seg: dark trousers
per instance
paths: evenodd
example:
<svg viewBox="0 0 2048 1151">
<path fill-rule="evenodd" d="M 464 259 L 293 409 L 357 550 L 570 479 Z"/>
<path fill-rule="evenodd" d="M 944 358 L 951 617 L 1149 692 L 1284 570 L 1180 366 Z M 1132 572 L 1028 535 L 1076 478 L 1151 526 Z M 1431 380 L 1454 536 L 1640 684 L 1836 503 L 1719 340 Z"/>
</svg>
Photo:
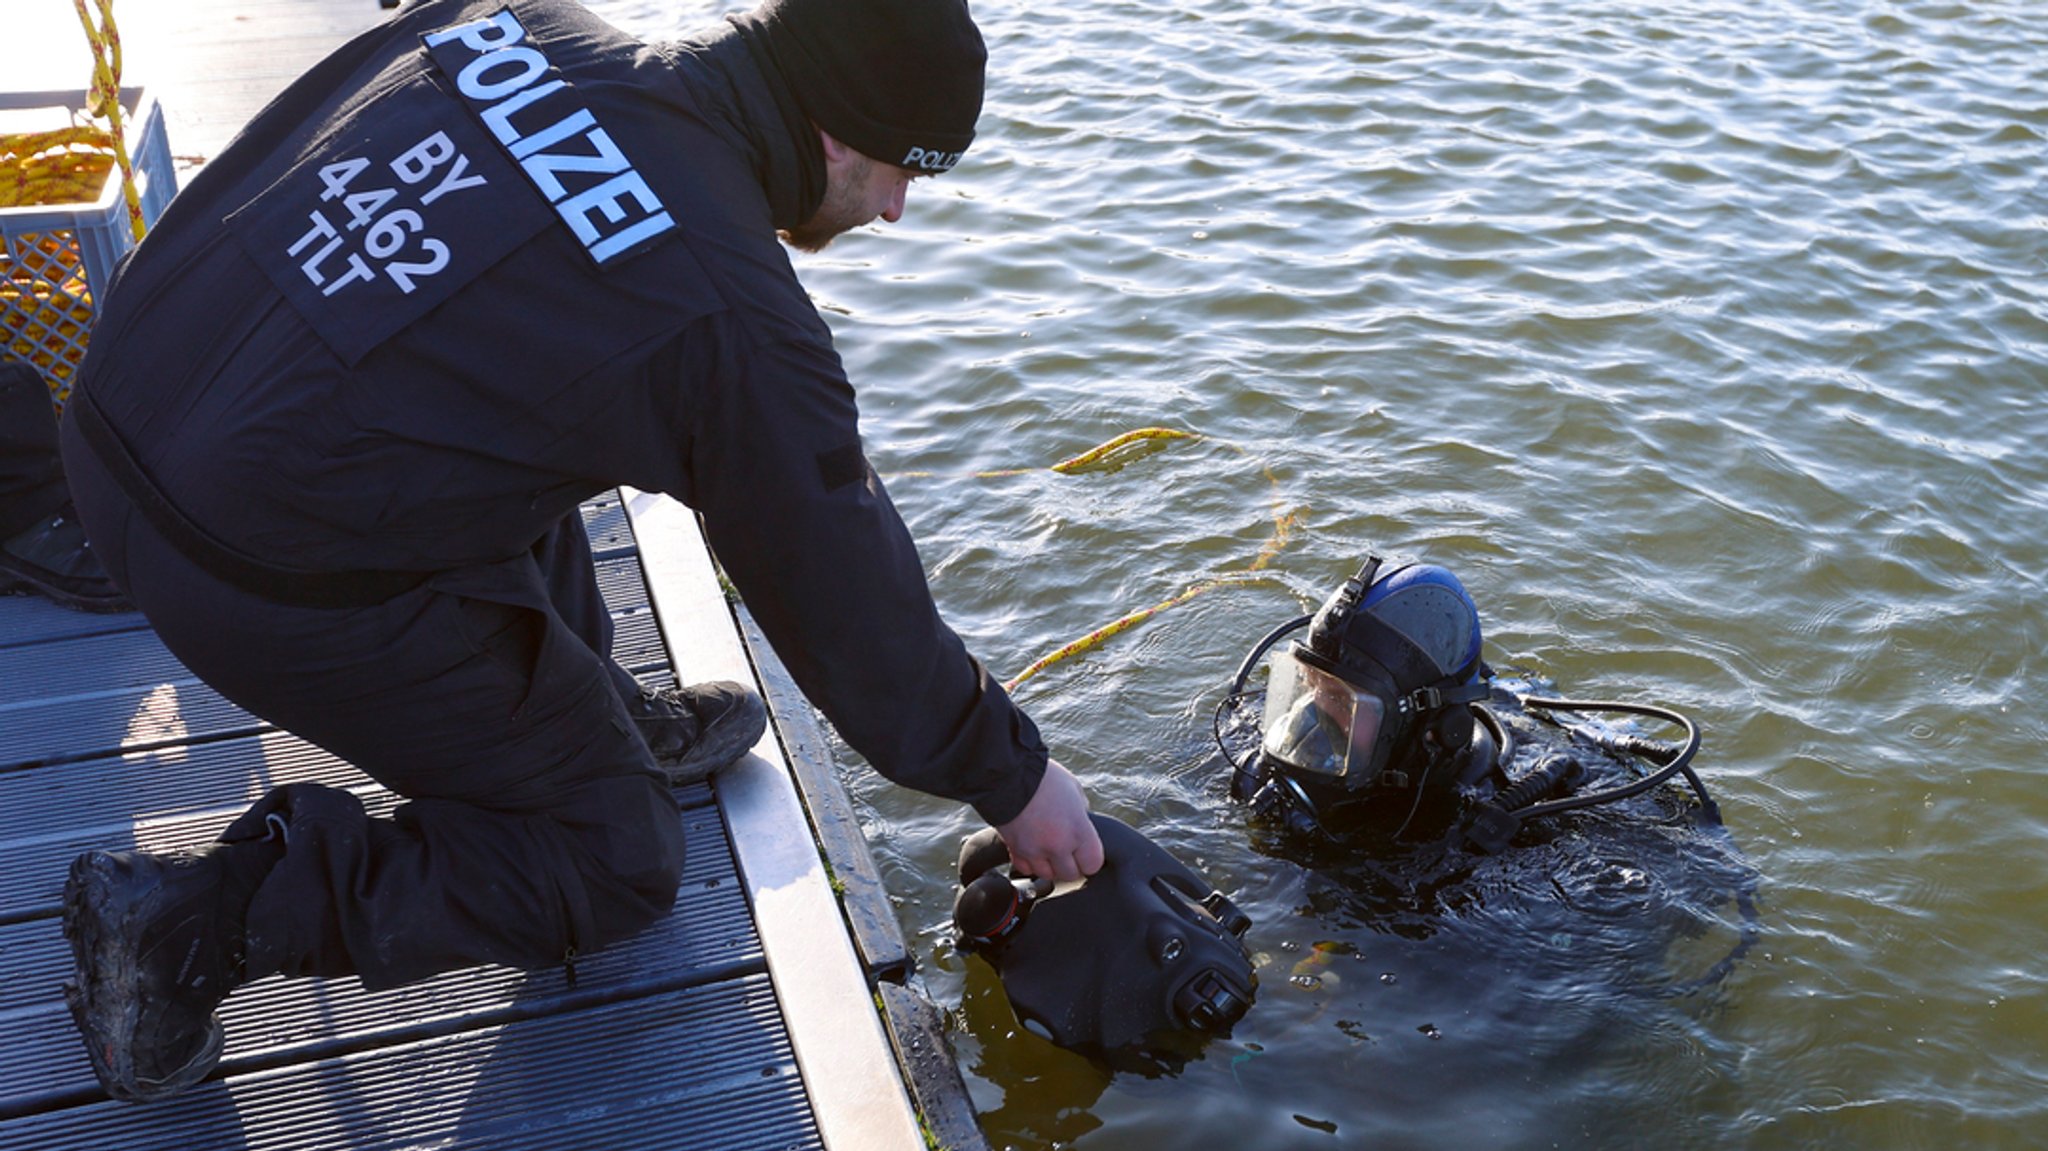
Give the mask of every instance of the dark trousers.
<svg viewBox="0 0 2048 1151">
<path fill-rule="evenodd" d="M 277 787 L 223 833 L 223 840 L 258 838 L 273 814 L 287 827 L 287 850 L 255 896 L 248 915 L 249 974 L 359 975 L 372 988 L 389 986 L 478 962 L 541 966 L 635 933 L 671 909 L 680 878 L 684 846 L 676 801 L 621 701 L 632 680 L 610 657 L 611 623 L 595 583 L 586 533 L 573 513 L 522 557 L 439 574 L 425 585 L 371 608 L 319 609 L 282 606 L 225 585 L 194 566 L 133 510 L 67 421 L 63 446 L 81 518 L 115 581 L 131 594 L 172 653 L 225 697 L 346 760 L 407 801 L 389 818 L 370 818 L 354 794 L 317 784 Z"/>
<path fill-rule="evenodd" d="M 59 512 L 69 498 L 58 447 L 58 425 L 48 386 L 33 367 L 16 361 L 0 361 L 0 541 L 16 535 Z"/>
</svg>

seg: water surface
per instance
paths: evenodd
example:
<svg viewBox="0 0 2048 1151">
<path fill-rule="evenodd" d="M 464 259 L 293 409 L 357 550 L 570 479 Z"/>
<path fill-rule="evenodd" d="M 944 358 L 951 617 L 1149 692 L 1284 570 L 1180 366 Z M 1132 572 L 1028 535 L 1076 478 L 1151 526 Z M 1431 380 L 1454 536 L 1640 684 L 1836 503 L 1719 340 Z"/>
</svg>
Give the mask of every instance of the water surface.
<svg viewBox="0 0 2048 1151">
<path fill-rule="evenodd" d="M 994 61 L 981 139 L 954 174 L 917 184 L 903 224 L 866 230 L 801 265 L 861 393 L 868 449 L 919 539 L 941 609 L 1001 677 L 1101 624 L 1258 560 L 1286 522 L 1265 581 L 1211 591 L 1030 680 L 1017 693 L 1102 809 L 1143 827 L 1229 890 L 1256 919 L 1262 1000 L 1233 1036 L 1174 1078 L 1113 1077 L 1016 1029 L 987 969 L 947 947 L 951 857 L 972 816 L 848 768 L 870 836 L 997 1147 L 2030 1147 L 2048 1144 L 2041 710 L 2025 692 L 2041 651 L 2048 424 L 2048 10 L 2032 0 L 1334 3 L 980 0 Z M 1340 581 L 1368 548 L 1452 567 L 1481 603 L 1489 658 L 1577 694 L 1658 702 L 1693 713 L 1708 733 L 1699 763 L 1759 881 L 1763 941 L 1709 991 L 1659 995 L 1730 947 L 1726 907 L 1685 924 L 1684 842 L 1589 837 L 1565 855 L 1538 853 L 1423 930 L 1403 930 L 1367 873 L 1322 872 L 1254 851 L 1223 793 L 1207 718 L 1244 649 Z M 1043 467 L 1136 426 L 1199 433 L 1117 471 L 1061 476 Z M 643 33 L 694 28 L 725 9 L 627 0 L 599 8 Z M 1531 896 L 1545 867 L 1587 899 L 1570 908 Z"/>
</svg>

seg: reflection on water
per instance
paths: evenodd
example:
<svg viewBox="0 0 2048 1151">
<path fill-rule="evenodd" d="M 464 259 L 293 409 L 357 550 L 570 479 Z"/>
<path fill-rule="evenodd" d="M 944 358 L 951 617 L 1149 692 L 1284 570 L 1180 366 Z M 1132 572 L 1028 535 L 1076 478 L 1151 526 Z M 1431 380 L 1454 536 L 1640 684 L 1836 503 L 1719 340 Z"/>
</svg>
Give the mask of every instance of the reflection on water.
<svg viewBox="0 0 2048 1151">
<path fill-rule="evenodd" d="M 1145 829 L 1238 897 L 1267 963 L 1261 1002 L 1229 1041 L 1174 1078 L 1110 1077 L 1010 1027 L 992 978 L 943 946 L 952 854 L 971 817 L 854 774 L 877 853 L 941 1002 L 959 1005 L 961 1059 L 998 1147 L 2030 1147 L 2048 1138 L 2039 853 L 2048 804 L 2034 772 L 2048 730 L 2023 689 L 2042 651 L 2048 359 L 2048 9 L 2031 0 L 1263 3 L 1108 0 L 1081 6 L 978 0 L 994 61 L 981 138 L 956 172 L 917 185 L 904 223 L 859 232 L 801 265 L 861 392 L 869 450 L 911 523 L 946 615 L 1003 678 L 1102 624 L 1259 559 L 1280 514 L 1299 516 L 1261 581 L 1204 593 L 1032 678 L 1018 693 L 1102 809 Z M 1707 736 L 1699 763 L 1760 883 L 1763 940 L 1721 981 L 1693 996 L 1653 995 L 1654 971 L 1703 970 L 1727 950 L 1726 928 L 1653 913 L 1702 857 L 1654 839 L 1613 857 L 1532 849 L 1472 877 L 1483 912 L 1409 932 L 1373 867 L 1314 869 L 1254 849 L 1205 740 L 1208 713 L 1249 644 L 1320 597 L 1369 546 L 1451 567 L 1479 600 L 1493 663 L 1525 666 L 1570 694 L 1666 703 L 1699 717 Z M 1202 434 L 1111 472 L 1058 475 L 1047 465 L 1145 425 Z M 599 7 L 641 30 L 695 27 L 720 9 L 632 0 Z M 1545 871 L 1591 900 L 1546 897 Z"/>
</svg>

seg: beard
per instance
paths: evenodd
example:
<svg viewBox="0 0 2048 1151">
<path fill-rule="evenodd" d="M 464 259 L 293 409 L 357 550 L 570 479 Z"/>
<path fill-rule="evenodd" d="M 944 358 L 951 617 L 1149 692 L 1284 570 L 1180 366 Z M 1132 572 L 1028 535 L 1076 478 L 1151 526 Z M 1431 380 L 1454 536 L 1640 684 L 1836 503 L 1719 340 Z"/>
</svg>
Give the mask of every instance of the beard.
<svg viewBox="0 0 2048 1151">
<path fill-rule="evenodd" d="M 874 161 L 856 153 L 852 160 L 841 169 L 836 178 L 828 179 L 828 185 L 819 207 L 807 220 L 792 228 L 779 231 L 778 236 L 792 248 L 809 253 L 821 252 L 838 236 L 851 229 L 871 222 L 876 217 L 866 211 L 864 201 Z"/>
</svg>

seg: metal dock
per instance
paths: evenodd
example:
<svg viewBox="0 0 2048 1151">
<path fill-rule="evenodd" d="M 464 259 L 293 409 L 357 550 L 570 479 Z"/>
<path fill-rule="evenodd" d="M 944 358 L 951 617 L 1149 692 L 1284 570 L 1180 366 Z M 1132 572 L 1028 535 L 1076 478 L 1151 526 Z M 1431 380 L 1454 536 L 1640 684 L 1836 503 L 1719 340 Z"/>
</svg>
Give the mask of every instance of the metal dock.
<svg viewBox="0 0 2048 1151">
<path fill-rule="evenodd" d="M 0 1049 L 0 1151 L 277 1149 L 851 1149 L 986 1148 L 935 1009 L 917 989 L 912 960 L 835 775 L 822 725 L 740 607 L 726 600 L 692 513 L 667 498 L 622 489 L 584 505 L 599 583 L 617 627 L 617 657 L 647 684 L 722 678 L 760 683 L 774 721 L 754 753 L 707 785 L 680 790 L 688 860 L 675 913 L 637 937 L 579 961 L 574 988 L 561 970 L 478 967 L 373 994 L 351 979 L 264 979 L 234 994 L 220 1012 L 229 1037 L 218 1073 L 174 1100 L 146 1106 L 111 1102 L 100 1092 L 59 990 L 71 967 L 61 928 L 60 893 L 70 859 L 91 847 L 170 849 L 202 845 L 271 786 L 313 780 L 356 791 L 376 813 L 401 802 L 344 762 L 243 712 L 184 670 L 139 615 L 83 616 L 31 597 L 0 597 Z M 283 85 L 343 39 L 383 18 L 373 0 L 142 0 L 117 7 L 133 77 L 162 102 L 181 166 L 202 162 Z M 5 88 L 62 87 L 86 65 L 48 59 L 67 45 L 38 45 L 38 71 L 10 76 Z"/>
<path fill-rule="evenodd" d="M 671 500 L 629 491 L 585 505 L 600 583 L 618 628 L 617 657 L 645 681 L 745 677 L 763 683 L 777 720 L 754 753 L 714 781 L 680 791 L 689 855 L 676 912 L 640 936 L 580 962 L 575 988 L 559 969 L 472 968 L 376 994 L 349 980 L 267 978 L 236 993 L 221 1010 L 229 1039 L 218 1075 L 174 1100 L 149 1106 L 112 1102 L 99 1091 L 58 989 L 71 968 L 58 903 L 69 859 L 92 846 L 176 849 L 202 844 L 270 786 L 310 779 L 353 790 L 379 811 L 399 802 L 346 764 L 247 715 L 183 670 L 139 615 L 79 615 L 30 597 L 0 597 L 0 1029 L 0 1149 L 243 1148 L 869 1148 L 908 1151 L 927 1146 L 916 1108 L 953 1148 L 981 1143 L 929 1003 L 900 983 L 910 965 L 864 857 L 846 855 L 850 818 L 830 778 L 818 724 L 765 648 L 749 646 L 718 583 L 692 514 Z M 817 811 L 834 861 L 829 877 L 806 808 Z M 869 910 L 843 918 L 835 883 Z M 914 1104 L 896 1054 L 911 1063 Z"/>
</svg>

